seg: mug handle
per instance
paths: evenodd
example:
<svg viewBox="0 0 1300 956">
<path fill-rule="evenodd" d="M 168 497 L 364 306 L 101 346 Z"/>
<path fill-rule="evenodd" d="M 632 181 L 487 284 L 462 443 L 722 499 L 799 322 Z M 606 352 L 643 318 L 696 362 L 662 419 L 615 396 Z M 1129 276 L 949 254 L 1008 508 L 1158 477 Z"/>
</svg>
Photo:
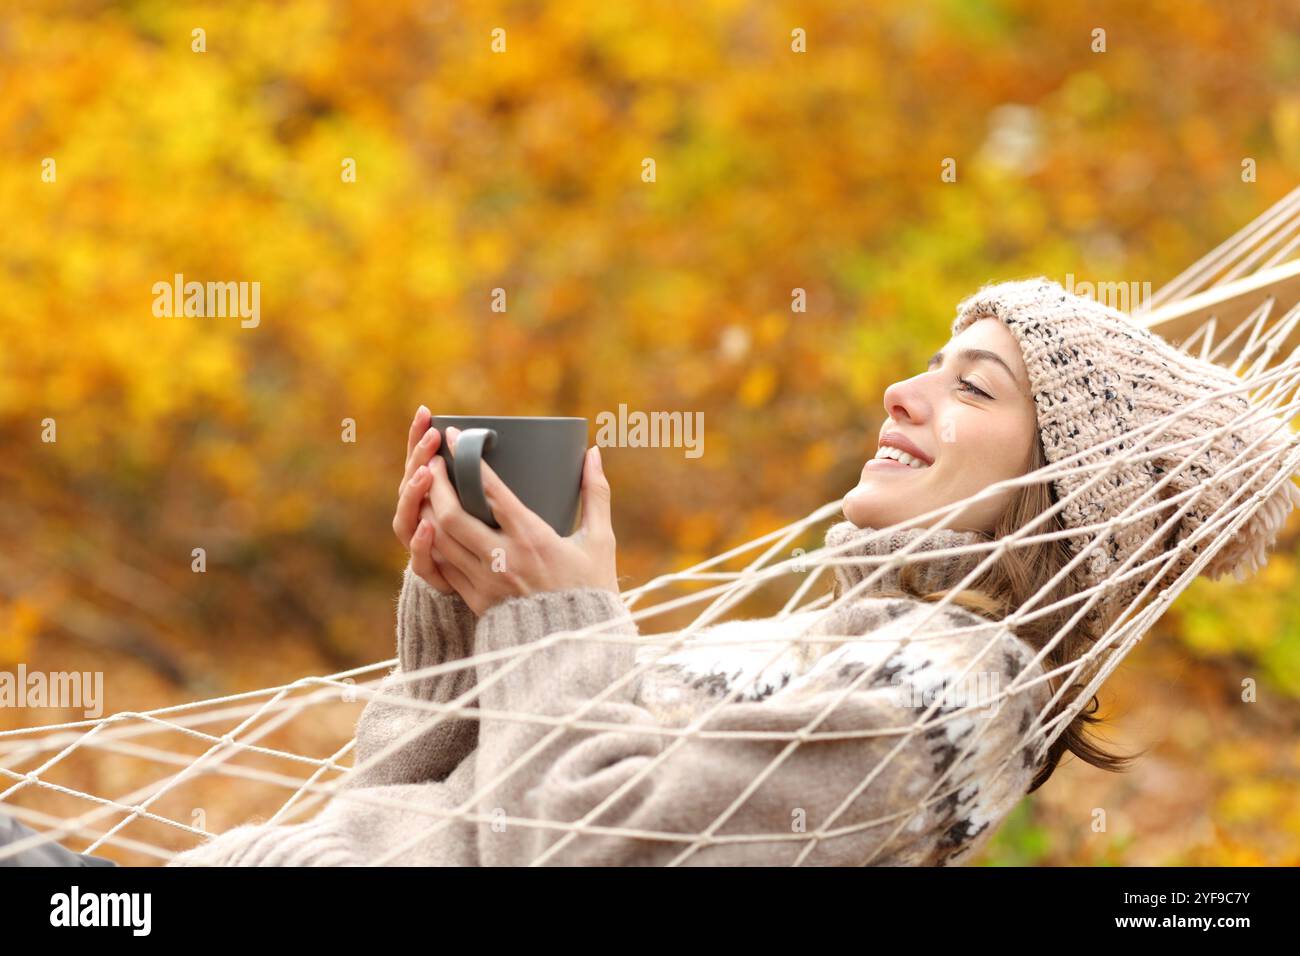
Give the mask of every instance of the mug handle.
<svg viewBox="0 0 1300 956">
<path fill-rule="evenodd" d="M 461 432 L 457 438 L 456 451 L 452 457 L 456 488 L 461 505 L 468 512 L 494 528 L 499 528 L 486 499 L 483 488 L 481 463 L 484 452 L 495 444 L 498 436 L 494 429 L 472 428 Z"/>
</svg>

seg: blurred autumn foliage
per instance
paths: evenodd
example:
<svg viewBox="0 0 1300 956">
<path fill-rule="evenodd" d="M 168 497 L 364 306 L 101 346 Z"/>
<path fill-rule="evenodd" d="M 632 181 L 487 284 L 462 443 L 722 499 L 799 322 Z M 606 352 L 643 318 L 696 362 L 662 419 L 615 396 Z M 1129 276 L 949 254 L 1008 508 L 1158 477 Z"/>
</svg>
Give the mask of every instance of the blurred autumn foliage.
<svg viewBox="0 0 1300 956">
<path fill-rule="evenodd" d="M 409 420 L 421 401 L 438 413 L 594 415 L 618 408 L 704 412 L 704 456 L 651 448 L 606 450 L 624 581 L 636 585 L 790 522 L 851 489 L 882 421 L 881 392 L 944 343 L 956 301 L 987 281 L 1033 275 L 1161 284 L 1284 195 L 1300 176 L 1300 7 L 1260 2 L 1042 3 L 1025 0 L 939 0 L 863 5 L 706 0 L 690 4 L 422 2 L 69 2 L 0 13 L 0 323 L 0 666 L 106 671 L 107 712 L 148 708 L 275 684 L 393 656 L 393 604 L 404 559 L 389 530 Z M 1300 586 L 1293 530 L 1265 575 L 1243 585 L 1197 582 L 1121 670 L 1107 702 L 1117 749 L 1153 748 L 1129 775 L 1111 776 L 1068 760 L 1051 784 L 1025 801 L 986 854 L 988 863 L 1300 863 Z M 153 283 L 187 280 L 260 282 L 261 321 L 153 315 Z M 0 712 L 0 728 L 76 719 L 63 711 Z M 125 770 L 121 779 L 72 777 L 68 785 L 110 794 L 146 778 Z M 278 804 L 250 805 L 227 783 L 225 826 Z M 1240 702 L 1244 678 L 1258 681 L 1260 703 Z M 956 160 L 957 182 L 940 182 L 943 159 Z M 791 52 L 792 29 L 806 31 L 807 53 Z M 206 573 L 191 571 L 193 548 L 206 549 Z M 805 290 L 807 311 L 791 311 L 793 289 Z M 28 791 L 24 806 L 55 805 Z M 98 853 L 148 863 L 109 846 Z"/>
</svg>

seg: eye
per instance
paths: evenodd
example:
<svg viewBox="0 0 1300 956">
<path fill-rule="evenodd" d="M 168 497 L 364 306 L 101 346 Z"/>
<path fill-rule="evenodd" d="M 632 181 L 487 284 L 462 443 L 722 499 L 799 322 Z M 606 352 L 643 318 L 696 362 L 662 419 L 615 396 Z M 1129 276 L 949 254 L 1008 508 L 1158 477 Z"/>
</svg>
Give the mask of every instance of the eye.
<svg viewBox="0 0 1300 956">
<path fill-rule="evenodd" d="M 964 386 L 964 390 L 970 391 L 986 399 L 991 399 L 992 397 L 969 381 L 963 378 L 959 378 L 958 381 L 961 386 Z"/>
</svg>

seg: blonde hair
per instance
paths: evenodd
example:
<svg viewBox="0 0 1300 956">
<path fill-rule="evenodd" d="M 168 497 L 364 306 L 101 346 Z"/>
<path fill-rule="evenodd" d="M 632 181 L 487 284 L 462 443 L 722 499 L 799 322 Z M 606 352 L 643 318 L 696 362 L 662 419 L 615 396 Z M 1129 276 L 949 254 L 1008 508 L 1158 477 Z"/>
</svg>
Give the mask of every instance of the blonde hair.
<svg viewBox="0 0 1300 956">
<path fill-rule="evenodd" d="M 1036 606 L 1047 606 L 1068 597 L 1079 589 L 1072 574 L 1049 589 L 1047 584 L 1072 558 L 1064 537 L 1010 549 L 968 587 L 954 592 L 951 603 L 997 622 L 1042 591 L 1045 597 Z M 1087 708 L 1076 715 L 1049 748 L 1046 763 L 1040 768 L 1027 792 L 1031 793 L 1047 782 L 1066 750 L 1098 769 L 1123 773 L 1143 751 L 1126 756 L 1110 753 L 1092 739 L 1088 727 L 1102 724 L 1103 718 L 1094 716 L 1100 705 L 1094 693 Z M 1025 526 L 1057 501 L 1049 482 L 1035 482 L 1019 488 L 986 540 L 997 540 Z M 1037 651 L 1043 648 L 1077 609 L 1077 603 L 1068 605 L 1015 627 L 1014 633 Z M 1042 663 L 1050 671 L 1076 660 L 1091 642 L 1077 626 L 1052 649 Z M 898 587 L 880 592 L 880 596 L 910 597 L 936 603 L 950 592 L 945 590 L 922 593 L 916 579 L 920 569 L 914 564 L 904 564 L 898 575 Z M 1047 719 L 1055 718 L 1077 698 L 1084 685 L 1076 682 L 1055 704 Z M 1035 441 L 1030 472 L 1047 464 L 1040 438 Z M 1066 530 L 1058 511 L 1038 530 L 1043 533 Z M 1049 679 L 1053 695 L 1060 688 L 1061 677 Z"/>
</svg>

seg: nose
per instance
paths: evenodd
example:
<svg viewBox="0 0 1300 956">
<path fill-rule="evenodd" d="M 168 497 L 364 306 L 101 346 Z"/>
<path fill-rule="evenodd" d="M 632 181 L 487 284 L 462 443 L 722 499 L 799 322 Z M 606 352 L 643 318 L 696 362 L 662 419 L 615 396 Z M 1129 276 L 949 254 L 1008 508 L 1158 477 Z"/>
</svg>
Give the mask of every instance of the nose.
<svg viewBox="0 0 1300 956">
<path fill-rule="evenodd" d="M 925 422 L 931 411 L 930 401 L 927 396 L 925 384 L 927 373 L 923 373 L 893 384 L 886 388 L 883 398 L 884 409 L 895 423 L 910 422 L 915 424 Z"/>
</svg>

